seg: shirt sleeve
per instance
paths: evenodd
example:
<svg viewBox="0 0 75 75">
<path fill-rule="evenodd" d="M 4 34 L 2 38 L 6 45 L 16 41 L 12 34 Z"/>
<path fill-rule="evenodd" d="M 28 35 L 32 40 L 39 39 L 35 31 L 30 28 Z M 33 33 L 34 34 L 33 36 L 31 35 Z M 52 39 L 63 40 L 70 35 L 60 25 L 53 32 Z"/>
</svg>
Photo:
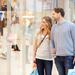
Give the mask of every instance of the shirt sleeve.
<svg viewBox="0 0 75 75">
<path fill-rule="evenodd" d="M 54 39 L 54 33 L 55 25 L 53 25 L 51 31 L 51 36 L 50 43 L 50 47 L 51 49 L 55 48 Z"/>
<path fill-rule="evenodd" d="M 71 34 L 73 42 L 74 52 L 74 57 L 75 55 L 75 24 L 72 24 L 71 27 Z"/>
</svg>

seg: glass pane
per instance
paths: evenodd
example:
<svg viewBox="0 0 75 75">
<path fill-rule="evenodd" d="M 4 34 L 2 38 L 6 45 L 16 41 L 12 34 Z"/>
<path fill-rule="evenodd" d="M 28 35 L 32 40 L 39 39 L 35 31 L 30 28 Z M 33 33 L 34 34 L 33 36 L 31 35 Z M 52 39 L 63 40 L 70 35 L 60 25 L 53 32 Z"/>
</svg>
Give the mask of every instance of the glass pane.
<svg viewBox="0 0 75 75">
<path fill-rule="evenodd" d="M 31 73 L 32 67 L 32 59 L 33 41 L 36 33 L 39 28 L 40 22 L 42 17 L 45 16 L 50 16 L 50 14 L 53 8 L 57 7 L 61 6 L 59 7 L 64 7 L 65 10 L 64 4 L 65 0 L 4 0 L 0 0 L 0 21 L 2 21 L 3 19 L 2 20 L 2 15 L 6 16 L 4 17 L 4 30 L 0 29 L 1 34 L 0 35 L 0 41 L 3 38 L 4 41 L 1 43 L 8 43 L 5 45 L 6 47 L 3 46 L 5 49 L 2 50 L 6 50 L 5 53 L 6 56 L 7 54 L 7 59 L 2 59 L 4 58 L 0 59 L 0 60 L 2 63 L 0 65 L 1 66 L 0 69 L 1 69 L 3 64 L 4 68 L 5 66 L 4 71 L 2 68 L 1 73 L 7 73 L 5 74 L 1 74 L 4 75 L 29 75 L 30 71 Z M 71 11 L 71 16 L 70 14 L 71 19 L 73 19 L 75 15 L 75 0 L 69 0 L 69 5 L 71 6 L 69 6 L 72 12 Z M 18 50 L 14 48 L 16 48 L 17 46 Z M 4 3 L 2 2 L 4 1 Z M 4 34 L 4 38 L 3 36 Z M 66 3 L 65 4 L 66 6 Z M 66 8 L 67 10 L 67 7 Z"/>
<path fill-rule="evenodd" d="M 24 45 L 23 57 L 24 55 L 23 60 L 24 58 L 23 63 L 24 67 L 24 71 L 26 75 L 29 75 L 30 71 L 31 73 L 32 67 L 32 63 L 31 65 L 32 61 L 32 55 L 33 47 L 32 49 L 33 44 L 33 40 L 35 36 L 36 31 L 38 30 L 40 21 L 42 17 L 48 15 L 46 16 L 50 16 L 50 13 L 55 6 L 56 8 L 57 3 L 56 0 L 25 0 L 23 4 L 24 4 L 24 5 L 23 9 L 24 7 L 23 14 L 23 19 L 24 23 L 23 21 L 24 25 L 23 23 L 24 27 L 24 40 L 26 40 L 22 43 L 26 45 Z"/>
<path fill-rule="evenodd" d="M 8 75 L 8 58 L 7 53 L 8 49 L 7 45 L 8 47 L 7 42 L 7 38 L 6 40 L 7 34 L 7 0 L 0 0 L 0 74 L 3 75 Z"/>
<path fill-rule="evenodd" d="M 69 4 L 70 9 L 71 13 L 71 15 L 70 16 L 72 21 L 75 21 L 75 0 L 68 0 L 70 1 Z"/>
<path fill-rule="evenodd" d="M 20 8 L 19 1 L 15 0 L 9 0 L 8 7 L 8 12 L 7 10 L 8 18 L 8 23 L 7 21 L 8 27 L 8 37 L 7 35 L 9 45 L 8 46 L 9 50 L 8 48 L 9 52 L 8 50 L 8 57 L 9 61 L 8 59 L 9 63 L 9 75 L 23 75 L 23 70 L 22 63 L 23 65 L 22 60 L 22 54 L 23 56 L 22 51 L 22 33 L 23 35 L 22 31 L 22 27 L 20 21 L 21 18 L 19 18 L 21 13 Z"/>
</svg>

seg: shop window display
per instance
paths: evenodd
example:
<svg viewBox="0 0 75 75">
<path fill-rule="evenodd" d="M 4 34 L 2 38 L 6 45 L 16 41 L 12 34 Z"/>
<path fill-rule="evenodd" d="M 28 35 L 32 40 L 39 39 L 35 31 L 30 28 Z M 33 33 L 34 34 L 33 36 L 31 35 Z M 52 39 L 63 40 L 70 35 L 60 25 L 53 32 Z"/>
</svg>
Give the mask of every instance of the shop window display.
<svg viewBox="0 0 75 75">
<path fill-rule="evenodd" d="M 2 75 L 6 74 L 7 75 L 7 68 L 8 70 L 7 64 L 8 60 L 7 62 L 7 38 L 6 40 L 7 34 L 7 27 L 6 29 L 7 25 L 7 0 L 0 0 L 0 62 L 1 62 L 0 66 L 3 66 L 1 67 L 0 68 L 0 72 Z M 5 71 L 4 72 L 4 73 L 1 72 Z M 4 66 L 4 70 L 3 68 Z"/>
<path fill-rule="evenodd" d="M 3 11 L 7 11 L 7 0 L 0 0 L 0 10 Z"/>
<path fill-rule="evenodd" d="M 62 7 L 59 3 L 58 5 L 59 2 L 57 1 L 60 1 L 63 3 L 64 2 L 62 2 L 63 1 L 66 2 L 63 0 L 42 0 L 21 0 L 23 1 L 17 0 L 9 0 L 10 2 L 11 11 L 10 9 L 11 13 L 10 13 L 12 18 L 13 15 L 15 15 L 20 18 L 21 24 L 20 24 L 22 27 L 22 29 L 21 29 L 23 33 L 22 34 L 22 39 L 25 40 L 21 43 L 23 47 L 22 46 L 23 50 L 21 51 L 23 51 L 22 55 L 23 55 L 22 59 L 24 60 L 22 61 L 24 65 L 24 69 L 26 69 L 23 71 L 28 70 L 29 70 L 29 67 L 31 66 L 29 66 L 32 60 L 31 56 L 32 57 L 31 55 L 30 55 L 32 51 L 31 49 L 32 49 L 33 40 L 35 36 L 37 29 L 38 31 L 40 19 L 44 16 L 50 16 L 50 12 L 51 12 L 53 8 L 58 7 L 60 5 Z M 72 6 L 74 8 L 70 2 L 70 7 L 73 12 L 73 14 L 71 14 L 72 18 L 74 16 L 74 10 L 72 10 Z M 75 0 L 69 0 L 71 1 L 75 1 Z M 12 20 L 11 23 L 12 25 Z M 27 69 L 26 67 L 27 64 Z M 61 4 L 63 5 L 65 4 L 63 4 Z M 74 3 L 75 5 L 75 2 Z M 10 26 L 11 28 L 11 25 Z"/>
<path fill-rule="evenodd" d="M 3 28 L 6 27 L 7 23 L 6 12 L 7 11 L 0 11 L 0 30 L 2 37 L 3 35 Z"/>
<path fill-rule="evenodd" d="M 0 31 L 2 36 L 3 34 L 3 28 L 6 27 L 7 23 L 7 1 L 5 0 L 0 0 Z"/>
<path fill-rule="evenodd" d="M 31 68 L 32 58 L 33 60 L 32 56 L 33 48 L 32 46 L 34 37 L 35 37 L 36 31 L 37 31 L 39 27 L 39 23 L 42 17 L 48 15 L 46 16 L 50 16 L 50 13 L 55 6 L 56 8 L 57 3 L 56 5 L 56 0 L 43 0 L 45 1 L 41 0 L 30 0 L 32 1 L 28 0 L 24 0 L 26 1 L 22 3 L 26 4 L 25 5 L 24 10 L 25 14 L 24 12 L 23 16 L 25 28 L 24 26 L 25 35 L 24 33 L 25 37 L 25 49 L 24 53 L 23 53 L 25 57 L 22 58 L 25 59 L 24 62 L 25 65 L 24 66 L 25 70 L 24 70 L 26 73 L 26 75 L 29 75 L 28 69 L 29 71 Z M 31 22 L 33 23 L 30 23 L 32 18 L 33 19 L 35 19 Z M 29 14 L 30 12 L 31 14 L 32 15 Z M 29 65 L 30 69 L 28 67 Z"/>
<path fill-rule="evenodd" d="M 75 0 L 69 0 L 69 3 L 70 11 L 73 11 L 70 13 L 70 17 L 73 22 L 75 19 Z"/>
</svg>

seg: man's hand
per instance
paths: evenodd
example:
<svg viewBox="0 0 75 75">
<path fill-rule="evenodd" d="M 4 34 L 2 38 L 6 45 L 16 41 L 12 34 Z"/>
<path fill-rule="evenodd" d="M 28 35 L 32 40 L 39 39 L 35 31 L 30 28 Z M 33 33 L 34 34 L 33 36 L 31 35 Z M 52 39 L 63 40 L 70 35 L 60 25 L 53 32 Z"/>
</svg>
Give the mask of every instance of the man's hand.
<svg viewBox="0 0 75 75">
<path fill-rule="evenodd" d="M 74 57 L 73 64 L 75 64 L 75 55 Z"/>
</svg>

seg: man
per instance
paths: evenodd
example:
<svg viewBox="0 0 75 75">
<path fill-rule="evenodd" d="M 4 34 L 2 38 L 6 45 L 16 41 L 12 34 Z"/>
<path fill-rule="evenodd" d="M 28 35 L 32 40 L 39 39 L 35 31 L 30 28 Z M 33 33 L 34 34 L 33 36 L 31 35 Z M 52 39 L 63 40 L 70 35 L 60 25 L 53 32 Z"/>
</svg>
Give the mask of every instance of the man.
<svg viewBox="0 0 75 75">
<path fill-rule="evenodd" d="M 56 24 L 52 26 L 51 35 L 51 47 L 53 51 L 55 48 L 56 52 L 56 55 L 55 62 L 59 75 L 67 75 L 68 69 L 72 69 L 74 67 L 75 57 L 75 25 L 72 23 L 65 20 L 64 17 L 65 14 L 64 9 L 60 8 L 54 8 L 52 14 L 52 16 L 56 22 Z"/>
</svg>

